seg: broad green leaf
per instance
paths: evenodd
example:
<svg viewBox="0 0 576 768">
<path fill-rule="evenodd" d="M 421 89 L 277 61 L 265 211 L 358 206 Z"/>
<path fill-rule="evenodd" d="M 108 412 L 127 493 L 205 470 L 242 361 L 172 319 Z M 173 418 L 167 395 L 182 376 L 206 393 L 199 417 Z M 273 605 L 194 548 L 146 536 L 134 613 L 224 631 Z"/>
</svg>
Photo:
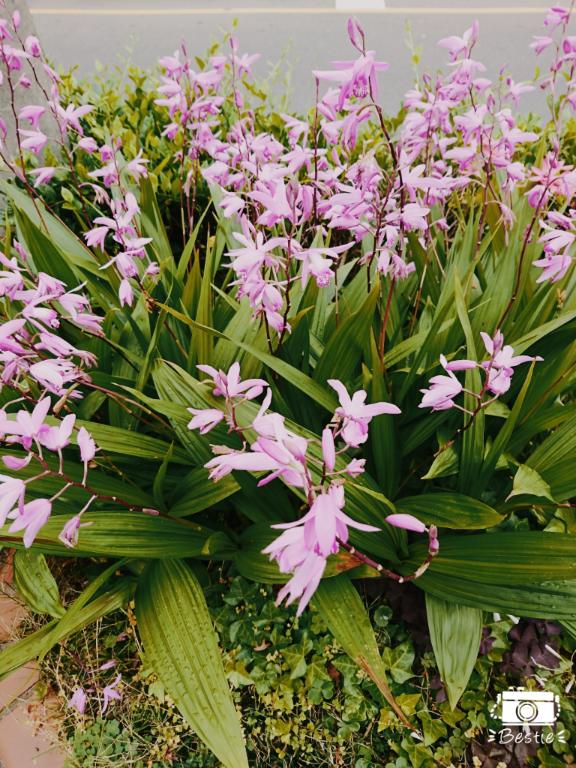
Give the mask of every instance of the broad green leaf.
<svg viewBox="0 0 576 768">
<path fill-rule="evenodd" d="M 271 584 L 283 584 L 290 578 L 290 574 L 281 574 L 275 561 L 271 561 L 268 556 L 262 554 L 262 550 L 270 543 L 277 533 L 267 525 L 253 525 L 246 530 L 242 537 L 240 546 L 234 557 L 234 564 L 242 576 L 258 583 Z"/>
<path fill-rule="evenodd" d="M 459 455 L 453 444 L 446 447 L 442 446 L 439 451 L 426 474 L 422 475 L 421 479 L 426 480 L 431 480 L 436 478 L 445 477 L 457 474 L 459 467 Z"/>
<path fill-rule="evenodd" d="M 37 271 L 45 272 L 49 274 L 57 274 L 62 281 L 70 288 L 76 287 L 77 278 L 69 263 L 62 255 L 44 231 L 33 224 L 23 211 L 15 208 L 15 216 L 19 237 L 30 254 Z"/>
<path fill-rule="evenodd" d="M 168 270 L 172 271 L 174 263 L 170 241 L 167 234 L 151 180 L 150 176 L 144 176 L 140 182 L 140 206 L 142 225 L 142 234 L 153 239 L 149 247 L 152 249 L 161 268 L 161 274 Z"/>
<path fill-rule="evenodd" d="M 212 206 L 208 205 L 206 207 L 199 217 L 182 253 L 178 264 L 177 273 L 177 277 L 180 281 L 184 280 L 188 266 L 194 250 L 200 229 L 205 218 Z"/>
<path fill-rule="evenodd" d="M 440 537 L 440 552 L 430 566 L 429 573 L 465 578 L 487 584 L 505 584 L 516 586 L 549 581 L 576 579 L 576 536 L 549 532 L 520 530 L 511 532 L 500 532 L 471 535 L 448 535 Z M 403 565 L 407 571 L 412 570 L 425 559 L 428 544 L 418 541 L 411 546 L 411 560 Z"/>
<path fill-rule="evenodd" d="M 429 570 L 416 581 L 416 585 L 427 593 L 448 601 L 481 609 L 485 611 L 509 614 L 519 617 L 565 620 L 572 620 L 576 613 L 576 581 L 552 582 L 542 582 L 511 586 L 507 583 L 505 577 L 500 584 L 484 583 L 461 575 L 457 577 L 434 573 Z"/>
<path fill-rule="evenodd" d="M 566 629 L 566 630 L 571 636 L 576 641 L 576 620 L 564 620 L 559 623 Z"/>
<path fill-rule="evenodd" d="M 176 557 L 223 558 L 231 557 L 234 547 L 224 533 L 205 528 L 192 522 L 138 512 L 119 510 L 115 512 L 103 511 L 89 511 L 83 515 L 78 544 L 73 548 L 66 547 L 59 539 L 59 534 L 68 519 L 67 515 L 53 514 L 40 531 L 33 544 L 33 551 L 69 557 L 99 556 L 141 558 L 172 558 Z M 11 534 L 1 531 L 0 542 L 19 547 L 23 546 L 21 533 Z"/>
<path fill-rule="evenodd" d="M 177 490 L 174 494 L 174 499 L 168 511 L 171 517 L 187 517 L 214 506 L 238 492 L 240 487 L 232 475 L 227 476 L 216 482 L 208 478 L 208 472 L 203 466 L 192 471 L 179 482 Z"/>
<path fill-rule="evenodd" d="M 197 310 L 195 319 L 200 324 L 207 327 L 213 327 L 213 302 L 212 281 L 214 276 L 216 257 L 215 259 L 216 246 L 215 239 L 208 236 L 208 240 L 205 251 Z M 212 364 L 214 337 L 209 334 L 200 333 L 194 335 L 194 342 L 191 346 L 188 361 L 203 364 Z"/>
<path fill-rule="evenodd" d="M 211 458 L 212 454 L 206 439 L 195 431 L 188 429 L 187 425 L 190 419 L 190 415 L 186 409 L 190 407 L 198 406 L 190 398 L 190 392 L 182 376 L 174 375 L 173 368 L 163 361 L 158 361 L 152 372 L 154 383 L 161 400 L 154 400 L 141 396 L 145 401 L 169 419 L 170 423 L 182 445 L 195 463 L 204 464 Z"/>
<path fill-rule="evenodd" d="M 545 480 L 550 470 L 566 461 L 576 461 L 576 415 L 572 415 L 557 429 L 552 432 L 532 453 L 526 462 L 528 466 L 539 473 Z"/>
<path fill-rule="evenodd" d="M 372 452 L 375 476 L 386 495 L 392 498 L 396 495 L 400 475 L 401 455 L 397 449 L 398 439 L 397 416 L 383 415 L 371 421 L 370 430 L 370 440 L 369 444 Z M 385 379 L 381 372 L 376 344 L 373 338 L 371 348 L 372 372 L 370 387 L 370 402 L 390 401 L 389 394 Z"/>
<path fill-rule="evenodd" d="M 84 426 L 92 435 L 99 448 L 103 451 L 139 458 L 151 459 L 162 462 L 171 445 L 160 439 L 144 434 L 95 422 L 80 421 L 76 423 L 79 427 Z M 190 460 L 185 451 L 175 446 L 170 461 L 181 464 L 189 464 Z"/>
<path fill-rule="evenodd" d="M 201 739 L 227 768 L 249 768 L 240 723 L 226 679 L 216 635 L 200 584 L 188 566 L 180 560 L 156 561 L 144 573 L 136 595 L 136 612 L 147 661 L 156 673 L 184 717 Z"/>
<path fill-rule="evenodd" d="M 154 507 L 154 501 L 151 495 L 136 486 L 138 475 L 136 468 L 132 468 L 131 475 L 131 483 L 125 482 L 99 469 L 93 468 L 90 472 L 89 481 L 90 489 L 99 495 L 110 499 L 114 497 L 121 499 L 126 503 L 140 507 Z M 57 474 L 58 470 L 58 456 L 47 455 L 44 460 L 54 475 L 40 478 L 30 485 L 28 492 L 30 496 L 42 497 L 51 496 L 62 489 L 63 481 Z M 85 488 L 75 486 L 67 489 L 65 496 L 59 499 L 58 510 L 67 511 L 69 507 L 75 513 L 88 502 L 90 492 Z M 66 457 L 66 475 L 77 483 L 81 484 L 84 472 L 83 465 Z M 2 467 L 3 473 L 15 477 L 19 477 L 25 480 L 38 475 L 37 467 L 31 464 L 19 470 L 12 470 Z M 22 458 L 26 455 L 24 451 L 12 448 L 3 448 L 3 454 Z M 102 454 L 97 454 L 99 463 L 102 461 Z"/>
<path fill-rule="evenodd" d="M 482 409 L 476 412 L 477 402 L 471 395 L 465 394 L 464 405 L 469 412 L 474 412 L 474 416 L 463 414 L 464 421 L 463 425 L 462 444 L 460 460 L 460 471 L 458 475 L 458 489 L 462 491 L 469 491 L 473 487 L 473 480 L 477 475 L 484 456 L 484 413 Z M 467 358 L 473 360 L 477 359 L 475 340 L 470 323 L 463 289 L 455 273 L 455 300 L 458 316 L 466 338 Z M 465 379 L 466 389 L 470 392 L 480 393 L 482 387 L 481 376 L 477 367 L 466 371 Z"/>
<path fill-rule="evenodd" d="M 156 508 L 162 512 L 166 512 L 166 504 L 164 490 L 168 468 L 172 458 L 174 445 L 171 444 L 154 479 L 153 486 L 153 495 Z"/>
<path fill-rule="evenodd" d="M 512 490 L 507 498 L 507 500 L 513 497 L 521 495 L 522 496 L 526 495 L 544 498 L 554 501 L 550 487 L 536 470 L 525 464 L 520 464 L 514 477 Z"/>
<path fill-rule="evenodd" d="M 27 193 L 14 184 L 0 179 L 0 187 L 20 213 L 25 215 L 36 231 L 40 231 L 49 237 L 51 241 L 61 254 L 65 254 L 68 261 L 80 270 L 84 274 L 89 273 L 100 281 L 110 278 L 111 273 L 107 272 L 105 276 L 99 268 L 105 259 L 100 263 L 97 256 L 90 251 L 82 240 L 59 219 L 48 211 L 37 196 L 33 201 Z M 67 286 L 71 288 L 76 286 Z"/>
<path fill-rule="evenodd" d="M 316 382 L 324 383 L 329 378 L 338 378 L 346 382 L 353 375 L 362 356 L 364 348 L 368 348 L 368 342 L 379 292 L 379 287 L 375 285 L 361 307 L 355 312 L 342 320 L 334 330 L 326 344 L 323 352 L 315 368 L 313 377 Z"/>
<path fill-rule="evenodd" d="M 413 726 L 409 723 L 393 697 L 386 679 L 386 669 L 381 657 L 367 611 L 357 591 L 347 576 L 342 575 L 321 581 L 311 603 L 319 612 L 334 637 L 348 655 L 373 681 L 404 725 L 414 730 Z"/>
<path fill-rule="evenodd" d="M 483 610 L 453 603 L 426 594 L 426 605 L 428 624 L 434 653 L 440 674 L 447 691 L 451 709 L 455 708 L 467 685 L 479 652 L 483 625 Z"/>
<path fill-rule="evenodd" d="M 540 341 L 548 335 L 576 319 L 576 310 L 563 313 L 553 320 L 537 326 L 528 333 L 520 338 L 513 341 L 514 350 L 517 355 L 523 353 L 527 350 L 534 344 Z"/>
<path fill-rule="evenodd" d="M 17 591 L 31 609 L 38 613 L 47 614 L 58 619 L 63 615 L 65 610 L 61 601 L 57 584 L 46 562 L 44 555 L 25 549 L 16 551 L 14 562 L 14 581 Z"/>
<path fill-rule="evenodd" d="M 534 370 L 535 363 L 532 363 L 521 390 L 517 397 L 509 417 L 505 421 L 494 441 L 482 465 L 481 470 L 471 482 L 471 487 L 477 495 L 483 490 L 491 477 L 498 461 L 504 453 L 511 438 L 521 413 L 526 395 L 529 388 Z"/>
<path fill-rule="evenodd" d="M 335 397 L 323 386 L 292 366 L 275 356 L 256 347 L 241 341 L 237 340 L 233 342 L 252 355 L 269 368 L 301 391 L 327 410 L 333 412 L 336 406 Z M 223 333 L 203 325 L 166 305 L 159 303 L 157 304 L 182 322 L 202 333 L 206 333 L 230 341 Z"/>
<path fill-rule="evenodd" d="M 459 529 L 485 529 L 496 525 L 504 519 L 496 511 L 486 504 L 471 497 L 454 492 L 438 492 L 403 498 L 396 501 L 395 505 L 398 512 L 402 512 L 412 514 L 427 524 L 434 524 L 439 527 Z"/>
</svg>

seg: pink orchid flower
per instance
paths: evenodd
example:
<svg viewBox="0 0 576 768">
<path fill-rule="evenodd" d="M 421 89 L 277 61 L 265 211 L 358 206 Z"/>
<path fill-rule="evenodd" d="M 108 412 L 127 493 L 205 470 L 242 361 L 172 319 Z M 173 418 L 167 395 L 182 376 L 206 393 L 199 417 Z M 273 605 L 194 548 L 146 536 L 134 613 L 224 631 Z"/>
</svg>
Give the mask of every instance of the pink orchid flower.
<svg viewBox="0 0 576 768">
<path fill-rule="evenodd" d="M 51 401 L 48 396 L 39 401 L 31 413 L 21 409 L 16 416 L 16 420 L 9 420 L 4 413 L 0 412 L 0 434 L 9 435 L 7 442 L 20 442 L 26 450 L 29 450 L 34 441 L 39 442 L 44 434 L 49 428 L 44 422 L 49 410 L 51 406 Z"/>
<path fill-rule="evenodd" d="M 87 702 L 87 695 L 85 691 L 82 687 L 76 688 L 73 694 L 67 703 L 68 708 L 72 708 L 76 710 L 79 714 L 84 714 Z"/>
<path fill-rule="evenodd" d="M 199 429 L 200 434 L 206 434 L 219 424 L 225 417 L 225 415 L 221 410 L 215 409 L 202 409 L 188 408 L 187 410 L 194 416 L 187 425 L 189 430 Z"/>
<path fill-rule="evenodd" d="M 8 516 L 13 521 L 8 530 L 11 533 L 18 532 L 24 529 L 23 542 L 26 549 L 31 547 L 38 533 L 47 521 L 50 516 L 52 505 L 49 499 L 36 499 L 24 505 L 21 510 L 11 512 Z"/>
<path fill-rule="evenodd" d="M 346 444 L 353 447 L 357 447 L 366 441 L 368 437 L 368 425 L 373 417 L 383 414 L 400 414 L 400 409 L 395 405 L 385 402 L 366 404 L 367 393 L 363 390 L 356 391 L 351 398 L 344 384 L 338 380 L 330 379 L 326 382 L 338 393 L 340 404 L 335 413 L 342 419 L 343 426 L 341 435 Z"/>
<path fill-rule="evenodd" d="M 448 375 L 436 375 L 430 379 L 430 388 L 420 390 L 424 396 L 418 408 L 431 408 L 435 411 L 446 410 L 454 407 L 454 398 L 458 396 L 463 390 L 463 386 L 449 367 L 448 361 L 444 355 L 440 355 L 440 361 L 444 369 L 447 371 Z"/>
<path fill-rule="evenodd" d="M 360 523 L 352 519 L 343 511 L 345 500 L 343 486 L 332 484 L 328 491 L 317 496 L 308 512 L 303 518 L 291 523 L 274 525 L 271 527 L 283 530 L 303 526 L 304 532 L 304 543 L 307 549 L 325 557 L 337 552 L 339 548 L 338 541 L 348 542 L 348 529 L 352 528 L 366 532 L 376 532 L 381 529 L 374 526 Z"/>
<path fill-rule="evenodd" d="M 122 698 L 122 694 L 116 689 L 121 681 L 121 674 L 118 674 L 114 681 L 103 689 L 102 693 L 103 695 L 103 702 L 101 708 L 101 716 L 105 713 L 111 701 L 115 700 L 119 700 Z"/>
<path fill-rule="evenodd" d="M 96 445 L 90 433 L 83 427 L 81 427 L 78 432 L 77 439 L 77 444 L 80 450 L 80 454 L 84 467 L 83 484 L 85 484 L 88 470 L 89 463 L 94 459 L 97 449 Z"/>
<path fill-rule="evenodd" d="M 4 525 L 8 516 L 16 506 L 22 514 L 26 487 L 25 483 L 21 479 L 0 475 L 0 526 Z"/>
<path fill-rule="evenodd" d="M 240 377 L 240 363 L 234 362 L 226 374 L 223 370 L 218 370 L 208 365 L 197 365 L 198 369 L 210 376 L 214 382 L 215 386 L 213 390 L 214 397 L 223 396 L 229 399 L 240 396 L 244 399 L 251 400 L 259 396 L 268 385 L 266 381 L 262 379 L 250 379 L 242 381 Z"/>
</svg>

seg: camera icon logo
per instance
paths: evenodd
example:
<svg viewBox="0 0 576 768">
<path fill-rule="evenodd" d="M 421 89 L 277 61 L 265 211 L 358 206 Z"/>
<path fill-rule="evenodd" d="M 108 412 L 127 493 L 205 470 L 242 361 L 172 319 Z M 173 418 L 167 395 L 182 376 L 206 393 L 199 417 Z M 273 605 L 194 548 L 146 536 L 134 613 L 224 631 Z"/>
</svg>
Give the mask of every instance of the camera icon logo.
<svg viewBox="0 0 576 768">
<path fill-rule="evenodd" d="M 497 708 L 501 709 L 500 718 L 503 726 L 523 726 L 527 725 L 542 726 L 550 726 L 556 724 L 560 711 L 560 703 L 559 696 L 549 691 L 529 691 L 523 688 L 509 689 L 499 694 L 496 701 L 491 709 L 491 714 L 496 715 Z"/>
</svg>

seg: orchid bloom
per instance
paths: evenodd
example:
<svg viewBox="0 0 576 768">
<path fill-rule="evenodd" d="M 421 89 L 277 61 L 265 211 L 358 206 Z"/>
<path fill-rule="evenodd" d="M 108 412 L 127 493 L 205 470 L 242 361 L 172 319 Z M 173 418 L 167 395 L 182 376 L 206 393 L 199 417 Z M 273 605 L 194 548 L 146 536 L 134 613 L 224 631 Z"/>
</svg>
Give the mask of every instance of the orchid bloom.
<svg viewBox="0 0 576 768">
<path fill-rule="evenodd" d="M 281 573 L 291 573 L 292 577 L 278 594 L 278 602 L 299 600 L 297 615 L 301 614 L 317 587 L 326 567 L 326 559 L 347 545 L 350 529 L 366 532 L 378 532 L 378 526 L 357 522 L 344 511 L 346 477 L 356 477 L 364 472 L 365 459 L 353 459 L 336 471 L 337 456 L 336 439 L 341 436 L 347 447 L 356 447 L 366 440 L 369 421 L 381 413 L 399 413 L 399 408 L 388 403 L 365 404 L 366 392 L 358 391 L 351 398 L 342 383 L 336 380 L 327 382 L 339 393 L 341 406 L 336 410 L 334 422 L 324 428 L 320 442 L 322 461 L 320 486 L 314 478 L 313 459 L 308 449 L 310 440 L 288 429 L 284 416 L 268 411 L 273 393 L 263 380 L 241 381 L 239 367 L 236 363 L 226 374 L 208 366 L 198 366 L 210 376 L 215 385 L 214 396 L 225 398 L 223 408 L 187 409 L 194 415 L 188 427 L 204 433 L 226 419 L 231 431 L 242 436 L 243 448 L 238 450 L 223 446 L 212 446 L 214 457 L 205 464 L 212 479 L 217 480 L 233 471 L 268 472 L 259 482 L 260 486 L 278 478 L 291 487 L 301 489 L 307 501 L 308 511 L 298 520 L 288 523 L 279 523 L 271 526 L 283 532 L 262 551 L 276 561 Z M 262 404 L 249 426 L 242 428 L 236 419 L 235 408 L 238 403 L 259 395 L 267 387 Z M 258 436 L 248 447 L 243 429 L 249 429 Z"/>
<path fill-rule="evenodd" d="M 497 396 L 505 393 L 509 388 L 515 367 L 526 362 L 543 361 L 539 355 L 535 357 L 524 355 L 515 356 L 513 346 L 505 345 L 502 333 L 498 330 L 493 337 L 481 331 L 481 336 L 490 359 L 482 363 L 482 367 L 487 371 L 488 378 L 487 389 Z"/>
<path fill-rule="evenodd" d="M 440 361 L 442 366 L 446 371 L 448 375 L 438 375 L 431 378 L 430 383 L 430 388 L 420 390 L 424 396 L 418 407 L 423 408 L 431 408 L 435 411 L 446 410 L 454 407 L 454 398 L 458 396 L 463 390 L 463 386 L 453 372 L 454 367 L 450 365 L 444 355 L 440 355 Z M 468 367 L 476 367 L 476 363 L 472 362 Z"/>
<path fill-rule="evenodd" d="M 349 447 L 357 447 L 366 441 L 368 437 L 368 425 L 373 417 L 383 414 L 400 414 L 400 410 L 397 406 L 385 402 L 366 404 L 367 393 L 363 390 L 359 390 L 350 397 L 343 383 L 335 379 L 329 379 L 327 383 L 336 391 L 339 397 L 340 405 L 335 412 L 342 422 L 341 437 Z"/>
<path fill-rule="evenodd" d="M 50 515 L 52 507 L 52 503 L 47 499 L 42 498 L 33 500 L 23 505 L 22 510 L 13 510 L 8 516 L 13 521 L 8 530 L 10 534 L 24 530 L 23 541 L 25 547 L 29 549 L 32 545 L 37 534 L 47 521 Z"/>
<path fill-rule="evenodd" d="M 77 443 L 80 450 L 81 459 L 84 466 L 83 483 L 85 486 L 89 463 L 94 459 L 97 450 L 95 442 L 89 432 L 83 427 L 81 427 L 78 432 L 77 439 Z"/>
<path fill-rule="evenodd" d="M 508 391 L 515 367 L 526 362 L 541 361 L 541 356 L 534 357 L 526 355 L 515 356 L 513 348 L 509 345 L 505 345 L 502 333 L 498 330 L 493 337 L 484 332 L 480 332 L 483 342 L 489 356 L 488 360 L 481 363 L 471 360 L 453 360 L 448 362 L 444 355 L 440 355 L 440 361 L 448 375 L 436 375 L 430 381 L 430 388 L 421 390 L 424 396 L 418 407 L 423 408 L 431 408 L 435 411 L 447 410 L 457 406 L 454 400 L 463 390 L 463 386 L 455 375 L 453 371 L 462 371 L 479 367 L 485 372 L 485 383 L 481 392 L 470 394 L 477 399 L 479 408 L 487 406 L 491 400 L 483 400 L 484 392 L 491 392 L 496 398 Z"/>
<path fill-rule="evenodd" d="M 29 450 L 33 442 L 39 443 L 44 435 L 50 428 L 44 423 L 49 410 L 51 406 L 51 401 L 49 397 L 45 397 L 38 402 L 31 413 L 25 410 L 20 410 L 17 415 L 15 420 L 9 420 L 4 413 L 0 411 L 0 434 L 8 435 L 7 442 L 20 442 L 26 450 Z"/>
<path fill-rule="evenodd" d="M 261 379 L 250 379 L 242 381 L 240 378 L 240 363 L 234 362 L 227 373 L 217 370 L 211 366 L 207 365 L 199 365 L 198 369 L 205 373 L 213 380 L 214 384 L 213 395 L 217 397 L 222 396 L 231 399 L 239 396 L 247 400 L 251 400 L 259 396 L 267 386 L 267 382 Z"/>
<path fill-rule="evenodd" d="M 117 690 L 116 690 L 121 681 L 121 674 L 118 674 L 114 681 L 103 689 L 102 693 L 103 697 L 100 713 L 102 716 L 106 711 L 110 703 L 115 700 L 119 700 L 122 698 L 122 694 Z"/>
<path fill-rule="evenodd" d="M 338 551 L 340 542 L 348 542 L 348 528 L 352 528 L 366 532 L 376 532 L 381 529 L 374 526 L 357 522 L 344 513 L 343 509 L 345 504 L 344 489 L 342 485 L 332 484 L 328 491 L 317 496 L 307 514 L 299 520 L 291 523 L 273 525 L 272 527 L 283 530 L 303 525 L 304 534 L 304 543 L 307 549 L 325 557 Z"/>
<path fill-rule="evenodd" d="M 72 708 L 76 710 L 79 714 L 84 714 L 85 712 L 87 701 L 87 695 L 85 691 L 82 687 L 78 687 L 73 693 L 73 694 L 67 703 L 68 708 Z"/>
<path fill-rule="evenodd" d="M 0 475 L 0 526 L 4 525 L 9 514 L 16 506 L 21 513 L 23 513 L 23 503 L 26 489 L 26 485 L 22 480 L 4 475 Z"/>
</svg>

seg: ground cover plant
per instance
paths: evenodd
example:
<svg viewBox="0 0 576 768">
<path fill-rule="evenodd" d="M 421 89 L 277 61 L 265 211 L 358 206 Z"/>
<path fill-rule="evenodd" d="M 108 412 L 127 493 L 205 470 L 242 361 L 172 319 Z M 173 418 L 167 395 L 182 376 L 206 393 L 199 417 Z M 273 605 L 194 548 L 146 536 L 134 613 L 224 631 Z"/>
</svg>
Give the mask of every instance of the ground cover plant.
<svg viewBox="0 0 576 768">
<path fill-rule="evenodd" d="M 547 747 L 535 742 L 495 744 L 489 740 L 489 727 L 495 723 L 489 712 L 495 692 L 523 679 L 527 673 L 535 674 L 546 689 L 564 695 L 560 729 L 574 734 L 574 704 L 564 693 L 574 678 L 571 656 L 574 643 L 558 634 L 560 628 L 542 620 L 523 620 L 516 625 L 510 617 L 487 617 L 480 652 L 466 692 L 453 710 L 442 687 L 426 628 L 424 596 L 412 585 L 378 584 L 373 580 L 363 594 L 397 702 L 423 731 L 423 741 L 416 741 L 395 725 L 395 716 L 366 673 L 357 667 L 330 634 L 317 610 L 308 610 L 298 620 L 292 612 L 274 604 L 274 587 L 258 585 L 238 575 L 212 582 L 205 595 L 218 632 L 226 674 L 236 705 L 242 709 L 250 765 L 269 768 L 300 766 L 355 768 L 455 765 L 524 766 L 529 761 L 546 766 L 570 765 L 574 748 L 556 735 Z M 97 700 L 90 699 L 83 714 L 66 708 L 63 728 L 70 753 L 69 768 L 94 768 L 102 766 L 213 766 L 217 763 L 179 714 L 163 685 L 146 664 L 138 640 L 138 627 L 132 609 L 126 614 L 112 614 L 49 653 L 43 662 L 47 682 L 65 702 L 79 686 L 92 685 L 91 672 L 112 659 L 123 672 L 123 699 L 102 717 Z M 95 673 L 105 679 L 115 673 L 106 670 Z"/>
<path fill-rule="evenodd" d="M 160 61 L 163 76 L 154 92 L 134 72 L 130 98 L 115 104 L 108 93 L 85 90 L 46 64 L 38 39 L 20 37 L 18 14 L 0 23 L 0 42 L 13 120 L 0 125 L 6 206 L 0 290 L 2 313 L 0 541 L 16 550 L 17 585 L 32 609 L 51 618 L 0 656 L 0 674 L 47 653 L 71 634 L 132 603 L 145 663 L 200 740 L 226 767 L 248 765 L 243 733 L 205 595 L 237 578 L 270 586 L 298 627 L 310 611 L 367 678 L 386 712 L 383 728 L 402 733 L 402 760 L 439 759 L 416 750 L 458 707 L 476 665 L 490 614 L 536 619 L 545 634 L 551 619 L 573 636 L 576 616 L 575 457 L 576 278 L 573 268 L 576 175 L 569 119 L 576 104 L 576 43 L 568 9 L 554 7 L 533 46 L 543 72 L 534 83 L 517 83 L 506 73 L 492 83 L 474 56 L 478 26 L 439 42 L 447 50 L 448 74 L 423 75 L 393 121 L 383 116 L 377 92 L 388 68 L 370 48 L 359 22 L 347 23 L 352 59 L 314 73 L 318 98 L 308 117 L 271 113 L 250 75 L 256 57 L 240 53 L 236 38 L 195 61 L 185 46 Z M 411 584 L 423 593 L 431 646 L 448 704 L 426 717 L 399 703 L 387 681 L 395 657 L 379 645 L 358 582 L 384 595 L 390 584 Z M 112 658 L 70 692 L 70 707 L 108 715 L 122 698 L 122 671 Z M 52 570 L 56 558 L 86 559 L 88 574 L 74 600 L 62 604 Z M 539 121 L 518 118 L 521 95 L 536 86 L 547 95 L 550 117 Z M 41 100 L 17 109 L 14 95 L 34 86 Z"/>
</svg>

